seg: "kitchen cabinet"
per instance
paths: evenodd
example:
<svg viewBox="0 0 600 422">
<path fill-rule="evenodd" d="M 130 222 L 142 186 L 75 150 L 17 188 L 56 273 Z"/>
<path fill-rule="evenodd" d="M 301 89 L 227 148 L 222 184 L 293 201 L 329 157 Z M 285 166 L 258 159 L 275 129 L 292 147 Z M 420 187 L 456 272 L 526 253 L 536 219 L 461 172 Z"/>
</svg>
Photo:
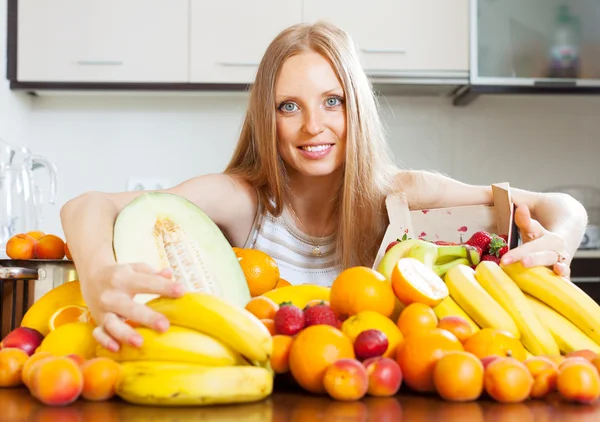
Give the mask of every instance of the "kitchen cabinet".
<svg viewBox="0 0 600 422">
<path fill-rule="evenodd" d="M 143 82 L 149 83 L 188 82 L 188 31 L 189 0 L 18 0 L 17 47 L 17 79 L 22 82 L 30 81 L 43 82 Z"/>
<path fill-rule="evenodd" d="M 368 2 L 361 0 L 304 0 L 303 21 L 312 22 L 323 19 L 338 25 L 346 30 L 353 38 L 359 49 L 360 59 L 369 76 L 404 76 L 409 75 L 431 77 L 467 74 L 469 67 L 469 0 L 372 0 Z"/>
<path fill-rule="evenodd" d="M 190 21 L 190 83 L 249 83 L 253 81 L 259 63 L 268 45 L 279 32 L 287 27 L 302 22 L 302 0 L 258 0 L 250 1 L 228 0 L 211 1 L 191 0 Z"/>
</svg>

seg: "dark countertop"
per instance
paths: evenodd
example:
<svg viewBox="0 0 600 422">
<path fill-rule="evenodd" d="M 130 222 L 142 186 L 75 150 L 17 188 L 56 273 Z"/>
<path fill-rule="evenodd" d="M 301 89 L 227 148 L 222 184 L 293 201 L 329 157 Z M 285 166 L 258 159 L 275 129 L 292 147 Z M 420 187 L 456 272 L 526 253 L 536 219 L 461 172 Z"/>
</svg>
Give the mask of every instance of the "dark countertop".
<svg viewBox="0 0 600 422">
<path fill-rule="evenodd" d="M 348 422 L 391 422 L 410 421 L 479 422 L 486 421 L 501 422 L 600 421 L 600 402 L 593 405 L 580 405 L 564 403 L 556 395 L 543 401 L 533 400 L 520 404 L 501 404 L 482 399 L 476 402 L 464 403 L 446 403 L 435 397 L 416 396 L 404 394 L 391 398 L 375 398 L 367 397 L 357 402 L 338 402 L 325 397 L 313 396 L 296 392 L 276 392 L 268 399 L 257 403 L 226 406 L 177 408 L 134 406 L 117 399 L 104 402 L 88 402 L 82 399 L 67 407 L 46 407 L 30 396 L 25 388 L 0 389 L 0 421 L 51 421 L 72 422 L 153 421 L 183 422 L 188 421 L 295 422 L 339 421 Z"/>
</svg>

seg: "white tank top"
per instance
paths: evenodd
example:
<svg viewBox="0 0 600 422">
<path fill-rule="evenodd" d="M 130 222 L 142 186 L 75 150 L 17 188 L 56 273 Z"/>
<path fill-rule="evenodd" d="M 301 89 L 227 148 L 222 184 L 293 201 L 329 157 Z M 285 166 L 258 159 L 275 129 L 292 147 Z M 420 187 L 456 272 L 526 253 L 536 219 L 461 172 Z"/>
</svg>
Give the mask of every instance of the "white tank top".
<svg viewBox="0 0 600 422">
<path fill-rule="evenodd" d="M 280 272 L 280 277 L 294 285 L 305 284 L 313 284 L 330 287 L 335 279 L 341 271 L 341 266 L 336 265 L 336 253 L 335 234 L 322 238 L 311 238 L 299 230 L 294 222 L 286 207 L 279 217 L 274 216 L 259 202 L 258 209 L 252 229 L 244 247 L 260 250 L 268 254 L 277 262 Z M 314 250 L 317 245 L 320 249 L 322 256 L 315 255 Z"/>
</svg>

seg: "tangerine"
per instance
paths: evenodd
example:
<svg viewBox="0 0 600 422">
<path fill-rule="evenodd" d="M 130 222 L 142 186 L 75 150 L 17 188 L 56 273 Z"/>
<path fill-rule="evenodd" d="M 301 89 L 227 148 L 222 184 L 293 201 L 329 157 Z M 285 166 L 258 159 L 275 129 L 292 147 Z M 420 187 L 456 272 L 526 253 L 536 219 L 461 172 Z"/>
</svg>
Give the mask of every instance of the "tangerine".
<svg viewBox="0 0 600 422">
<path fill-rule="evenodd" d="M 396 298 L 390 283 L 382 274 L 370 268 L 363 266 L 355 266 L 342 271 L 334 281 L 331 287 L 329 300 L 331 308 L 342 320 L 363 311 L 375 311 L 387 317 L 391 316 L 394 310 Z"/>
<path fill-rule="evenodd" d="M 404 308 L 398 319 L 397 324 L 403 335 L 405 337 L 414 332 L 418 332 L 432 329 L 437 327 L 438 319 L 432 308 L 422 303 L 413 303 Z"/>
<path fill-rule="evenodd" d="M 483 328 L 470 336 L 464 343 L 464 350 L 472 353 L 481 359 L 486 357 L 493 356 L 505 357 L 507 356 L 512 357 L 522 362 L 527 358 L 527 352 L 521 342 L 510 333 L 501 329 L 491 328 Z"/>
<path fill-rule="evenodd" d="M 426 331 L 417 332 L 406 338 L 398 350 L 396 359 L 401 368 L 406 385 L 416 392 L 431 392 L 435 391 L 433 376 L 436 363 L 447 351 L 463 351 L 463 344 L 451 333 L 443 329 L 436 328 Z"/>
<path fill-rule="evenodd" d="M 500 357 L 489 363 L 485 370 L 484 383 L 485 391 L 495 400 L 502 403 L 519 403 L 524 401 L 529 397 L 535 380 L 523 362 L 511 357 Z"/>
<path fill-rule="evenodd" d="M 275 314 L 279 308 L 279 305 L 277 304 L 271 299 L 265 296 L 258 296 L 254 297 L 246 304 L 245 309 L 250 312 L 259 319 L 274 319 Z"/>
<path fill-rule="evenodd" d="M 437 392 L 444 400 L 461 402 L 466 401 L 473 401 L 480 397 L 483 390 L 484 380 L 484 368 L 481 360 L 474 355 L 470 353 L 462 351 L 451 351 L 443 355 L 436 363 L 433 374 L 433 382 Z"/>
<path fill-rule="evenodd" d="M 237 249 L 235 252 L 244 273 L 252 297 L 259 296 L 275 288 L 280 278 L 280 273 L 278 265 L 274 259 L 264 252 L 256 249 Z"/>
<path fill-rule="evenodd" d="M 327 368 L 336 361 L 343 358 L 355 358 L 353 345 L 350 339 L 337 328 L 327 325 L 312 325 L 302 330 L 294 339 L 291 345 L 289 355 L 289 369 L 295 381 L 306 391 L 317 394 L 326 392 L 324 385 L 324 378 Z"/>
</svg>

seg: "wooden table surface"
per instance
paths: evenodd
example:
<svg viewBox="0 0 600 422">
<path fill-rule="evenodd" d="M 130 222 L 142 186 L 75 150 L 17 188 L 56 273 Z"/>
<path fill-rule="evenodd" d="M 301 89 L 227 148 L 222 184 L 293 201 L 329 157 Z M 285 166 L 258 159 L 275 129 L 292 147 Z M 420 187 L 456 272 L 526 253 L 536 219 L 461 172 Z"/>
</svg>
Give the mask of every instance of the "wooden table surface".
<svg viewBox="0 0 600 422">
<path fill-rule="evenodd" d="M 96 403 L 79 400 L 68 407 L 46 407 L 31 397 L 25 388 L 0 389 L 0 421 L 12 421 L 107 422 L 118 421 L 136 422 L 143 421 L 161 422 L 208 421 L 214 422 L 233 421 L 272 422 L 299 421 L 389 422 L 412 421 L 476 422 L 485 421 L 501 422 L 600 421 L 600 403 L 593 405 L 579 405 L 563 403 L 557 396 L 543 401 L 530 401 L 526 403 L 510 405 L 494 403 L 488 400 L 466 403 L 446 403 L 436 398 L 402 394 L 392 398 L 366 398 L 357 402 L 345 402 L 333 401 L 326 397 L 320 397 L 294 392 L 277 392 L 262 402 L 229 406 L 177 408 L 134 406 L 117 399 Z"/>
</svg>

